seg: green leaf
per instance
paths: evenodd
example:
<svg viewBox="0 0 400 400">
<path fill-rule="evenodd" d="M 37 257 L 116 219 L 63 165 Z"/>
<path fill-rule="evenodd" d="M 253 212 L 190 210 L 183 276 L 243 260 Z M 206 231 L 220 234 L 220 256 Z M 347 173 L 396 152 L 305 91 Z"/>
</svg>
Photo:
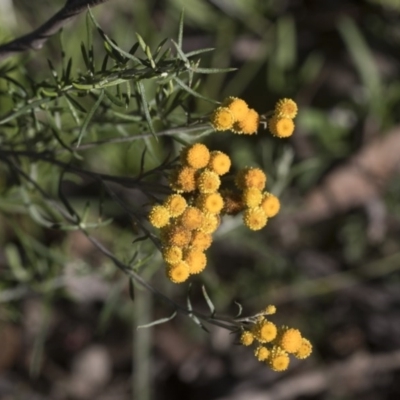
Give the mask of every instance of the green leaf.
<svg viewBox="0 0 400 400">
<path fill-rule="evenodd" d="M 208 294 L 204 285 L 202 285 L 202 292 L 205 299 L 209 308 L 211 313 L 211 317 L 213 317 L 215 314 L 215 307 L 210 298 L 208 295 Z"/>
<path fill-rule="evenodd" d="M 169 317 L 159 319 L 148 324 L 142 325 L 140 325 L 136 328 L 139 329 L 148 328 L 153 326 L 158 325 L 171 321 L 177 314 L 177 313 L 175 310 L 174 313 Z"/>
<path fill-rule="evenodd" d="M 238 313 L 235 318 L 237 318 L 241 316 L 243 311 L 243 307 L 242 306 L 239 302 L 235 301 L 234 302 L 238 307 Z"/>
<path fill-rule="evenodd" d="M 220 103 L 212 99 L 206 97 L 198 93 L 193 90 L 188 86 L 181 80 L 177 77 L 174 77 L 172 78 L 179 86 L 190 94 L 196 97 L 211 103 L 214 104 L 218 104 Z"/>
<path fill-rule="evenodd" d="M 104 90 L 102 90 L 96 102 L 93 106 L 92 108 L 87 115 L 82 125 L 81 129 L 79 133 L 78 139 L 76 147 L 78 148 L 89 124 L 95 113 L 99 107 L 103 99 L 104 95 Z"/>
<path fill-rule="evenodd" d="M 141 102 L 146 119 L 147 122 L 150 130 L 154 137 L 155 139 L 156 137 L 155 132 L 150 113 L 147 100 L 146 101 L 145 90 L 143 83 L 139 81 L 135 83 L 139 94 L 141 98 Z"/>
<path fill-rule="evenodd" d="M 179 23 L 178 40 L 178 48 L 181 49 L 182 49 L 183 39 L 184 18 L 184 9 L 182 9 L 182 11 L 180 15 Z"/>
</svg>

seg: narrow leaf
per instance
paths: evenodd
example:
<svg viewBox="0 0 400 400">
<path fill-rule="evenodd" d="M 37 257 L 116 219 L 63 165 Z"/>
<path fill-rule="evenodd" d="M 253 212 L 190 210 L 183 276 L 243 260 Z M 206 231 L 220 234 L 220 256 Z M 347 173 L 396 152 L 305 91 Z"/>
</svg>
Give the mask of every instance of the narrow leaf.
<svg viewBox="0 0 400 400">
<path fill-rule="evenodd" d="M 208 294 L 204 285 L 202 285 L 202 292 L 205 299 L 209 308 L 211 313 L 211 317 L 213 317 L 215 314 L 215 307 L 210 298 L 208 295 Z"/>
<path fill-rule="evenodd" d="M 98 109 L 103 99 L 104 95 L 104 91 L 103 89 L 100 93 L 99 97 L 94 105 L 87 115 L 82 125 L 79 135 L 76 148 L 77 147 L 79 147 L 82 139 L 86 132 L 86 130 L 97 109 Z"/>
<path fill-rule="evenodd" d="M 142 325 L 140 325 L 136 328 L 139 329 L 148 328 L 153 326 L 165 323 L 173 319 L 177 314 L 176 310 L 170 317 L 163 318 L 152 322 L 148 324 Z"/>
</svg>

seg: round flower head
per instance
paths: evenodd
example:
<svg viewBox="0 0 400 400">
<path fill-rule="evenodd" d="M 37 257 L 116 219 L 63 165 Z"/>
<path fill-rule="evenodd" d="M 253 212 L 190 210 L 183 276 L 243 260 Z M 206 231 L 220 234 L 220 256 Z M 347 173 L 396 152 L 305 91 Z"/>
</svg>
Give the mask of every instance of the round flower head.
<svg viewBox="0 0 400 400">
<path fill-rule="evenodd" d="M 272 341 L 276 338 L 277 334 L 277 328 L 275 324 L 269 321 L 265 320 L 258 322 L 254 327 L 254 332 L 256 337 L 259 342 L 263 343 L 267 343 Z"/>
<path fill-rule="evenodd" d="M 249 346 L 253 343 L 254 339 L 254 335 L 251 333 L 253 332 L 247 331 L 246 330 L 242 332 L 240 339 L 240 343 L 245 346 Z"/>
<path fill-rule="evenodd" d="M 163 260 L 164 258 L 165 262 L 171 265 L 175 265 L 181 262 L 182 260 L 182 250 L 180 247 L 174 246 L 168 246 L 170 247 L 165 247 L 162 252 Z"/>
<path fill-rule="evenodd" d="M 249 135 L 256 134 L 258 129 L 259 123 L 259 119 L 260 119 L 259 115 L 254 109 L 250 109 L 244 119 L 235 122 L 233 126 L 233 131 L 236 133 L 241 134 L 245 134 Z"/>
<path fill-rule="evenodd" d="M 219 214 L 224 206 L 224 202 L 222 196 L 217 192 L 213 193 L 207 194 L 200 194 L 196 200 L 196 204 L 202 211 L 207 212 L 214 214 Z"/>
<path fill-rule="evenodd" d="M 199 208 L 195 207 L 187 207 L 181 216 L 179 221 L 183 227 L 189 230 L 193 230 L 198 228 L 201 226 L 203 219 L 203 214 Z"/>
<path fill-rule="evenodd" d="M 169 178 L 170 184 L 171 189 L 177 192 L 190 192 L 195 190 L 196 188 L 195 174 L 196 170 L 190 167 L 184 166 L 173 171 Z"/>
<path fill-rule="evenodd" d="M 171 216 L 169 212 L 166 207 L 160 205 L 157 205 L 153 206 L 150 212 L 148 217 L 150 222 L 153 226 L 157 228 L 161 228 L 167 225 L 169 222 Z"/>
<path fill-rule="evenodd" d="M 206 169 L 200 173 L 197 178 L 196 183 L 198 189 L 200 193 L 213 193 L 217 191 L 221 183 L 221 181 L 218 175 L 214 172 L 207 169 Z"/>
<path fill-rule="evenodd" d="M 285 328 L 280 332 L 279 337 L 277 343 L 282 349 L 289 353 L 296 353 L 299 349 L 300 348 L 302 343 L 302 339 L 300 331 L 296 329 L 292 328 Z"/>
<path fill-rule="evenodd" d="M 296 117 L 298 109 L 297 104 L 291 99 L 283 98 L 285 99 L 280 99 L 276 104 L 274 112 L 274 115 L 278 118 L 287 118 L 292 119 Z"/>
<path fill-rule="evenodd" d="M 208 249 L 211 245 L 212 241 L 212 238 L 211 234 L 205 233 L 201 231 L 194 231 L 192 235 L 192 238 L 190 243 L 190 247 L 196 250 L 200 251 L 204 251 Z"/>
<path fill-rule="evenodd" d="M 310 342 L 307 339 L 303 338 L 302 337 L 302 342 L 299 349 L 298 349 L 296 353 L 294 353 L 294 356 L 299 359 L 304 359 L 308 357 L 311 354 L 312 350 L 312 346 Z"/>
<path fill-rule="evenodd" d="M 243 100 L 239 98 L 231 96 L 230 96 L 223 101 L 222 105 L 226 107 L 232 112 L 235 121 L 239 121 L 243 120 L 246 116 L 249 110 L 247 103 Z"/>
<path fill-rule="evenodd" d="M 215 109 L 211 116 L 210 121 L 213 127 L 216 131 L 222 131 L 227 130 L 232 128 L 234 121 L 234 116 L 232 112 L 226 107 L 217 107 L 219 108 Z"/>
<path fill-rule="evenodd" d="M 174 283 L 182 283 L 184 282 L 188 279 L 189 275 L 189 266 L 183 261 L 176 265 L 169 265 L 166 270 L 168 278 Z"/>
<path fill-rule="evenodd" d="M 199 229 L 201 232 L 205 233 L 210 234 L 214 232 L 218 229 L 220 221 L 220 220 L 215 214 L 207 213 L 203 213 L 203 220 L 202 224 Z"/>
<path fill-rule="evenodd" d="M 250 208 L 260 205 L 262 198 L 262 191 L 254 187 L 250 187 L 252 188 L 245 189 L 242 194 L 242 200 L 245 205 Z"/>
<path fill-rule="evenodd" d="M 191 249 L 184 252 L 184 261 L 188 264 L 189 268 L 189 273 L 192 274 L 198 274 L 204 270 L 206 266 L 207 260 L 206 256 L 203 252 Z"/>
<path fill-rule="evenodd" d="M 164 205 L 170 213 L 171 217 L 177 217 L 182 214 L 185 209 L 186 209 L 187 205 L 186 199 L 182 196 L 178 194 L 172 194 L 167 197 L 164 202 Z"/>
<path fill-rule="evenodd" d="M 233 192 L 233 191 L 228 189 L 226 190 L 221 190 L 221 194 L 223 198 L 224 202 L 224 206 L 222 210 L 223 215 L 224 214 L 231 215 L 236 215 L 244 209 L 245 207 L 242 201 L 242 197 L 240 193 Z"/>
<path fill-rule="evenodd" d="M 188 245 L 191 240 L 191 232 L 187 229 L 180 225 L 175 224 L 168 227 L 164 233 L 163 231 L 162 238 L 163 244 L 167 246 L 171 246 L 184 247 Z"/>
<path fill-rule="evenodd" d="M 258 189 L 263 190 L 265 186 L 267 178 L 265 174 L 261 169 L 252 167 L 246 167 L 238 172 L 235 178 L 235 182 L 238 188 L 242 190 L 253 187 Z"/>
<path fill-rule="evenodd" d="M 255 349 L 255 351 L 254 353 L 259 362 L 260 361 L 266 361 L 268 358 L 270 354 L 270 350 L 269 350 L 264 346 L 259 346 Z"/>
<path fill-rule="evenodd" d="M 283 351 L 283 350 L 276 346 L 274 346 L 269 357 L 267 361 L 271 369 L 275 371 L 280 372 L 285 370 L 288 368 L 290 361 L 288 354 Z"/>
<path fill-rule="evenodd" d="M 225 174 L 230 171 L 229 170 L 231 165 L 231 161 L 228 155 L 220 151 L 212 151 L 210 154 L 210 159 L 208 165 L 208 169 L 209 169 L 214 172 L 221 176 Z"/>
<path fill-rule="evenodd" d="M 279 199 L 275 196 L 267 192 L 263 195 L 260 206 L 264 211 L 267 217 L 270 218 L 274 217 L 279 211 L 280 208 L 280 204 Z"/>
<path fill-rule="evenodd" d="M 293 120 L 288 118 L 278 118 L 274 116 L 274 117 L 270 118 L 268 122 L 268 126 L 272 134 L 280 138 L 285 138 L 289 137 L 293 134 L 295 126 Z"/>
<path fill-rule="evenodd" d="M 195 169 L 204 168 L 208 164 L 210 157 L 210 153 L 207 147 L 203 144 L 199 143 L 196 143 L 183 149 L 181 153 L 181 158 L 182 162 Z"/>
<path fill-rule="evenodd" d="M 272 305 L 268 305 L 265 309 L 264 311 L 266 315 L 272 315 L 276 313 L 276 306 Z"/>
<path fill-rule="evenodd" d="M 267 217 L 261 207 L 255 207 L 253 208 L 249 208 L 244 211 L 243 216 L 243 220 L 245 225 L 250 229 L 256 231 L 261 229 L 266 225 L 267 221 Z"/>
</svg>

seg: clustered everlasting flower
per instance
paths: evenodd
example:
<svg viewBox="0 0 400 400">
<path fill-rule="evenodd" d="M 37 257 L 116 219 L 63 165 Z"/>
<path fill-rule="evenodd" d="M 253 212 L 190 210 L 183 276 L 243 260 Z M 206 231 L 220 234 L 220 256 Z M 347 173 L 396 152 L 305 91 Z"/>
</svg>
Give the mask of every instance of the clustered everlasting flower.
<svg viewBox="0 0 400 400">
<path fill-rule="evenodd" d="M 295 126 L 293 120 L 297 114 L 298 109 L 296 103 L 291 99 L 284 98 L 279 100 L 276 104 L 274 110 L 261 117 L 254 109 L 249 108 L 246 102 L 242 99 L 232 96 L 225 99 L 220 106 L 215 109 L 211 115 L 210 120 L 211 124 L 216 131 L 221 131 L 230 130 L 237 134 L 245 134 L 250 135 L 257 134 L 258 127 L 263 118 L 269 116 L 267 121 L 270 132 L 275 136 L 281 138 L 287 138 L 293 134 Z"/>
<path fill-rule="evenodd" d="M 243 222 L 248 228 L 255 231 L 263 228 L 267 223 L 268 219 L 276 216 L 280 208 L 280 203 L 278 198 L 272 194 L 264 190 L 267 179 L 266 175 L 261 169 L 253 167 L 248 167 L 241 170 L 236 174 L 235 181 L 237 191 L 232 190 L 224 193 L 224 198 L 226 205 L 224 210 L 226 214 L 234 215 L 243 210 Z"/>
<path fill-rule="evenodd" d="M 291 355 L 299 359 L 305 359 L 312 353 L 312 346 L 310 342 L 302 336 L 299 330 L 285 326 L 278 327 L 266 317 L 277 312 L 275 306 L 270 305 L 262 312 L 257 315 L 251 322 L 251 326 L 242 329 L 240 339 L 240 343 L 245 346 L 255 345 L 254 354 L 259 361 L 267 364 L 273 371 L 283 371 L 287 369 L 289 365 Z"/>
<path fill-rule="evenodd" d="M 160 230 L 160 236 L 163 250 L 162 255 L 167 266 L 166 270 L 168 278 L 175 283 L 181 283 L 186 281 L 190 275 L 201 273 L 205 269 L 207 262 L 205 252 L 210 246 L 212 242 L 212 234 L 218 229 L 223 215 L 233 215 L 243 212 L 243 222 L 250 230 L 260 230 L 266 225 L 267 221 L 278 213 L 280 206 L 278 198 L 264 190 L 267 178 L 265 174 L 261 169 L 253 167 L 244 168 L 237 173 L 235 179 L 236 188 L 220 190 L 222 177 L 230 171 L 231 161 L 228 155 L 220 151 L 210 151 L 204 144 L 196 143 L 182 149 L 180 156 L 180 163 L 171 173 L 169 177 L 170 186 L 174 193 L 168 196 L 162 204 L 153 205 L 149 214 L 149 220 L 152 225 Z"/>
<path fill-rule="evenodd" d="M 183 283 L 192 275 L 201 273 L 205 268 L 207 263 L 206 250 L 211 246 L 213 239 L 212 235 L 218 228 L 224 215 L 236 215 L 242 211 L 244 225 L 254 231 L 262 229 L 267 223 L 268 219 L 276 216 L 280 208 L 280 203 L 277 197 L 265 190 L 267 176 L 260 168 L 248 167 L 238 171 L 232 179 L 224 179 L 231 166 L 230 156 L 220 151 L 210 151 L 204 144 L 196 143 L 182 148 L 180 155 L 180 164 L 170 173 L 169 182 L 172 193 L 163 202 L 152 207 L 148 217 L 151 224 L 159 229 L 162 248 L 162 256 L 166 264 L 166 276 L 174 283 Z M 270 304 L 265 310 L 253 317 L 242 319 L 241 328 L 240 343 L 245 346 L 255 346 L 254 355 L 261 362 L 266 363 L 273 371 L 283 371 L 288 368 L 291 355 L 299 359 L 306 359 L 312 353 L 312 345 L 298 330 L 284 325 L 279 327 L 266 317 L 276 313 L 276 307 Z M 282 99 L 277 102 L 274 111 L 261 116 L 254 110 L 249 108 L 244 100 L 234 97 L 228 97 L 213 111 L 210 121 L 216 131 L 230 130 L 238 134 L 252 135 L 257 133 L 259 124 L 267 122 L 272 135 L 282 138 L 290 137 L 294 130 L 293 120 L 297 113 L 297 105 L 292 99 Z"/>
<path fill-rule="evenodd" d="M 295 127 L 293 120 L 297 114 L 298 109 L 296 103 L 290 99 L 284 98 L 277 102 L 272 116 L 268 119 L 268 126 L 271 133 L 275 136 L 281 138 L 286 138 L 292 135 Z"/>
<path fill-rule="evenodd" d="M 207 263 L 207 258 L 205 252 L 212 244 L 212 233 L 216 231 L 220 223 L 220 215 L 224 205 L 224 200 L 219 190 L 221 183 L 221 176 L 229 172 L 231 161 L 229 156 L 219 151 L 210 151 L 204 144 L 196 143 L 182 149 L 180 156 L 180 165 L 173 170 L 169 178 L 170 186 L 174 193 L 168 196 L 161 205 L 154 205 L 149 214 L 149 220 L 152 225 L 161 230 L 160 235 L 163 250 L 162 255 L 166 265 L 167 276 L 173 283 L 181 283 L 187 280 L 190 275 L 197 274 L 203 271 Z"/>
<path fill-rule="evenodd" d="M 216 131 L 232 130 L 235 134 L 244 134 L 251 135 L 257 133 L 260 117 L 258 113 L 253 109 L 249 108 L 246 102 L 242 99 L 230 96 L 223 101 L 221 106 L 215 109 L 211 116 L 211 123 Z"/>
</svg>

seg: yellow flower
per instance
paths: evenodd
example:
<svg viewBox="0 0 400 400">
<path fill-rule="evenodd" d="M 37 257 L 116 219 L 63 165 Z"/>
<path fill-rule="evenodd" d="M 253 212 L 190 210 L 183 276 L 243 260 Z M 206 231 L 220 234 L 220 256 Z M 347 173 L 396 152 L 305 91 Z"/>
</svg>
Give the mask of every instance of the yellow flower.
<svg viewBox="0 0 400 400">
<path fill-rule="evenodd" d="M 312 346 L 308 339 L 302 338 L 302 341 L 300 347 L 294 354 L 295 357 L 299 359 L 304 359 L 308 357 L 311 354 L 312 350 Z"/>
<path fill-rule="evenodd" d="M 181 262 L 182 260 L 182 250 L 180 247 L 174 246 L 168 246 L 170 247 L 165 247 L 162 252 L 163 258 L 167 263 L 171 265 L 175 265 Z"/>
<path fill-rule="evenodd" d="M 250 187 L 252 188 L 245 189 L 242 194 L 242 198 L 243 202 L 246 206 L 250 208 L 255 207 L 260 205 L 262 198 L 262 191 L 254 187 Z"/>
<path fill-rule="evenodd" d="M 178 194 L 172 194 L 167 197 L 164 201 L 164 205 L 167 209 L 172 217 L 177 217 L 182 214 L 185 209 L 186 209 L 187 205 L 186 199 L 182 196 Z"/>
<path fill-rule="evenodd" d="M 184 282 L 188 279 L 189 275 L 189 266 L 183 261 L 176 265 L 168 265 L 166 270 L 168 278 L 174 283 L 180 283 Z"/>
<path fill-rule="evenodd" d="M 277 334 L 277 328 L 275 324 L 270 321 L 264 320 L 263 320 L 259 322 L 254 326 L 254 334 L 257 340 L 261 343 L 268 343 L 272 341 L 276 338 Z"/>
<path fill-rule="evenodd" d="M 246 167 L 238 172 L 235 178 L 235 182 L 238 188 L 242 190 L 253 187 L 258 189 L 263 190 L 265 186 L 267 178 L 265 174 L 261 169 L 252 167 Z"/>
<path fill-rule="evenodd" d="M 231 161 L 228 155 L 220 151 L 212 151 L 210 154 L 210 159 L 208 164 L 208 168 L 212 171 L 216 173 L 221 176 L 225 174 L 230 171 L 229 170 L 231 165 Z"/>
<path fill-rule="evenodd" d="M 267 361 L 271 369 L 275 371 L 280 372 L 285 370 L 288 368 L 290 361 L 288 354 L 277 346 L 274 346 L 271 351 L 271 353 Z"/>
<path fill-rule="evenodd" d="M 199 208 L 195 207 L 187 207 L 183 213 L 180 217 L 179 221 L 183 227 L 189 230 L 193 230 L 198 228 L 201 226 L 203 219 L 203 214 Z"/>
<path fill-rule="evenodd" d="M 150 222 L 153 226 L 157 228 L 161 228 L 167 225 L 169 222 L 171 216 L 168 210 L 164 206 L 160 205 L 154 205 L 151 210 L 148 217 Z"/>
<path fill-rule="evenodd" d="M 300 331 L 296 329 L 292 328 L 282 327 L 279 333 L 279 337 L 278 338 L 277 343 L 282 349 L 288 353 L 296 353 L 300 348 L 302 344 L 302 339 Z"/>
<path fill-rule="evenodd" d="M 251 333 L 253 332 L 247 331 L 246 330 L 242 332 L 240 339 L 240 343 L 245 346 L 249 346 L 253 343 L 254 339 L 254 335 Z"/>
<path fill-rule="evenodd" d="M 264 311 L 266 315 L 272 315 L 276 313 L 276 306 L 272 305 L 268 305 L 265 309 Z"/>
<path fill-rule="evenodd" d="M 198 274 L 204 270 L 206 266 L 207 260 L 206 256 L 203 252 L 196 250 L 190 249 L 184 252 L 184 261 L 188 264 L 189 268 L 189 273 L 192 274 Z"/>
<path fill-rule="evenodd" d="M 267 217 L 270 218 L 274 217 L 279 211 L 280 209 L 280 202 L 278 198 L 270 193 L 267 192 L 263 195 L 260 206 L 264 211 Z"/>
<path fill-rule="evenodd" d="M 220 213 L 224 205 L 224 202 L 222 196 L 217 192 L 215 193 L 205 194 L 201 194 L 197 197 L 196 202 L 196 204 L 199 208 L 200 209 L 205 212 L 209 212 L 213 214 L 217 214 Z"/>
<path fill-rule="evenodd" d="M 269 129 L 272 134 L 280 138 L 286 138 L 292 135 L 294 131 L 295 126 L 293 120 L 288 118 L 278 118 L 274 116 L 273 117 L 269 119 L 268 124 Z"/>
<path fill-rule="evenodd" d="M 189 230 L 178 224 L 176 224 L 166 227 L 166 230 L 162 232 L 162 240 L 163 244 L 167 246 L 171 246 L 184 247 L 188 245 L 191 240 L 191 233 Z"/>
<path fill-rule="evenodd" d="M 190 243 L 190 247 L 196 250 L 201 251 L 207 250 L 211 245 L 212 241 L 212 237 L 211 234 L 205 233 L 201 231 L 196 231 L 192 233 L 192 238 Z"/>
<path fill-rule="evenodd" d="M 234 121 L 234 117 L 232 112 L 226 107 L 217 107 L 219 108 L 215 109 L 211 116 L 210 121 L 213 127 L 216 131 L 222 131 L 227 130 L 232 128 Z"/>
<path fill-rule="evenodd" d="M 245 134 L 249 135 L 256 134 L 258 129 L 259 123 L 260 118 L 258 113 L 253 109 L 250 109 L 245 117 L 241 120 L 236 121 L 233 125 L 233 131 L 236 133 L 241 134 Z"/>
<path fill-rule="evenodd" d="M 224 214 L 231 215 L 236 215 L 244 209 L 245 207 L 242 201 L 242 196 L 238 193 L 228 189 L 225 189 L 220 192 L 222 196 L 224 202 L 224 206 L 222 210 L 223 215 Z"/>
<path fill-rule="evenodd" d="M 207 169 L 204 169 L 198 176 L 196 182 L 197 187 L 200 193 L 213 193 L 217 191 L 221 183 L 221 181 L 218 175 L 214 172 Z"/>
<path fill-rule="evenodd" d="M 253 208 L 249 208 L 244 211 L 243 216 L 243 220 L 245 225 L 250 229 L 255 231 L 261 229 L 266 225 L 267 221 L 267 217 L 261 207 L 255 207 Z"/>
<path fill-rule="evenodd" d="M 215 214 L 207 213 L 203 213 L 203 220 L 202 224 L 198 230 L 204 233 L 210 234 L 217 230 L 219 226 L 220 220 Z"/>
<path fill-rule="evenodd" d="M 196 185 L 195 176 L 196 170 L 193 168 L 187 166 L 183 166 L 173 171 L 170 177 L 170 185 L 171 189 L 177 192 L 190 192 L 196 190 Z"/>
<path fill-rule="evenodd" d="M 194 144 L 186 147 L 182 150 L 181 154 L 181 158 L 182 162 L 195 169 L 204 168 L 208 164 L 210 157 L 210 153 L 207 147 L 203 144 L 199 143 Z"/>
<path fill-rule="evenodd" d="M 280 99 L 276 104 L 274 112 L 274 115 L 278 118 L 287 118 L 292 119 L 296 117 L 298 109 L 297 105 L 292 99 L 284 98 L 285 99 Z"/>
<path fill-rule="evenodd" d="M 254 353 L 259 362 L 260 361 L 266 361 L 268 358 L 270 354 L 270 350 L 268 349 L 264 346 L 259 346 L 255 349 L 255 351 Z"/>
<path fill-rule="evenodd" d="M 228 108 L 232 113 L 234 117 L 234 120 L 237 121 L 243 120 L 246 116 L 249 110 L 247 103 L 243 100 L 239 98 L 231 96 L 224 100 L 222 104 L 223 106 Z"/>
</svg>

